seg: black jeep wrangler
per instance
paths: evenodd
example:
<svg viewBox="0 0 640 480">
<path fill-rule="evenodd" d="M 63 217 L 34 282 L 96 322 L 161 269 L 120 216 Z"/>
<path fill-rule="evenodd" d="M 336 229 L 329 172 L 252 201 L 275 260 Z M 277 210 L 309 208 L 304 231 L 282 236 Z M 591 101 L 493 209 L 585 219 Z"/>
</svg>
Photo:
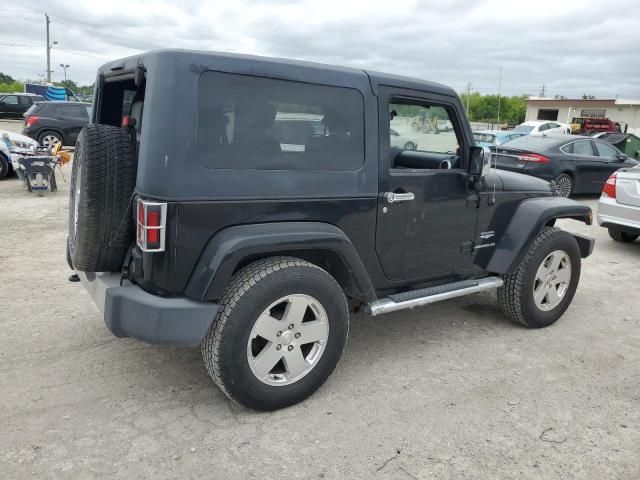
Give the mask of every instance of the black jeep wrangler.
<svg viewBox="0 0 640 480">
<path fill-rule="evenodd" d="M 499 302 L 508 318 L 532 328 L 552 325 L 568 308 L 579 281 L 581 262 L 593 249 L 594 241 L 553 227 L 558 217 L 592 223 L 590 208 L 554 195 L 549 183 L 529 176 L 491 169 L 489 153 L 476 145 L 458 94 L 446 86 L 393 75 L 295 61 L 218 53 L 163 50 L 108 63 L 98 71 L 92 123 L 83 129 L 76 146 L 71 185 L 68 260 L 104 314 L 105 323 L 114 335 L 160 344 L 199 346 L 210 376 L 231 399 L 255 409 L 270 410 L 298 403 L 320 387 L 337 365 L 347 339 L 350 311 L 376 315 L 496 288 Z M 411 127 L 417 117 L 434 128 L 417 131 Z M 436 128 L 451 123 L 449 132 Z"/>
</svg>

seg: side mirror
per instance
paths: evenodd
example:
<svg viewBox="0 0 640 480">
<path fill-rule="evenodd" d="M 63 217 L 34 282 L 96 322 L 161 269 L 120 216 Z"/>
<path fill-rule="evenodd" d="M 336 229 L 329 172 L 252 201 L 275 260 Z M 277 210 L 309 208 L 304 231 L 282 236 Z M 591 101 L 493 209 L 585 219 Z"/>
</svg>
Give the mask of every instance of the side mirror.
<svg viewBox="0 0 640 480">
<path fill-rule="evenodd" d="M 622 161 L 623 162 L 627 160 L 628 158 L 628 156 L 622 153 L 617 155 L 618 160 Z"/>
<path fill-rule="evenodd" d="M 470 159 L 469 172 L 472 176 L 479 177 L 485 177 L 490 173 L 491 165 L 491 151 L 488 147 L 472 146 L 470 149 Z"/>
</svg>

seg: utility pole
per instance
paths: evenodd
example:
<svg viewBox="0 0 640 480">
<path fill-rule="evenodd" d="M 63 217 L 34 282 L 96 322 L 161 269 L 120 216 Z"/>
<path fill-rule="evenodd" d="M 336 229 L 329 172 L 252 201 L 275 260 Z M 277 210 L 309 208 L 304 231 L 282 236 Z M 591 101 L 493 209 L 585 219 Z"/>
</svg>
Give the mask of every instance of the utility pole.
<svg viewBox="0 0 640 480">
<path fill-rule="evenodd" d="M 502 67 L 500 67 L 499 72 L 499 78 L 498 99 L 498 111 L 497 113 L 498 127 L 500 130 L 500 118 L 501 98 L 501 85 L 502 71 Z"/>
<path fill-rule="evenodd" d="M 545 92 L 545 84 L 542 84 L 541 92 L 540 94 L 540 98 L 544 98 Z"/>
<path fill-rule="evenodd" d="M 467 93 L 466 106 L 466 110 L 468 116 L 469 114 L 469 107 L 471 88 L 471 81 L 469 81 L 467 87 Z"/>
<path fill-rule="evenodd" d="M 58 43 L 57 41 L 50 42 L 50 28 L 49 30 L 50 20 L 48 14 L 45 13 L 46 23 L 46 46 L 47 68 L 46 74 L 47 78 L 47 83 L 51 83 L 51 74 L 52 72 L 50 64 L 50 52 L 54 45 Z"/>
</svg>

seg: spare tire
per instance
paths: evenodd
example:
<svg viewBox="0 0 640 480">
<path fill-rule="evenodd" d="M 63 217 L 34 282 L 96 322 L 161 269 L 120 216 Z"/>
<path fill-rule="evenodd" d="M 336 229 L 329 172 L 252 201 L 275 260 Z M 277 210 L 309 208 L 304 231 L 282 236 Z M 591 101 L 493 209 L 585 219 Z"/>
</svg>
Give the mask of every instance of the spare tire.
<svg viewBox="0 0 640 480">
<path fill-rule="evenodd" d="M 134 233 L 133 220 L 130 208 L 136 181 L 137 166 L 132 141 L 127 131 L 118 127 L 96 124 L 90 124 L 83 128 L 78 138 L 75 148 L 70 189 L 68 246 L 70 259 L 76 270 L 88 272 L 111 271 L 120 271 L 127 251 L 133 240 Z"/>
</svg>

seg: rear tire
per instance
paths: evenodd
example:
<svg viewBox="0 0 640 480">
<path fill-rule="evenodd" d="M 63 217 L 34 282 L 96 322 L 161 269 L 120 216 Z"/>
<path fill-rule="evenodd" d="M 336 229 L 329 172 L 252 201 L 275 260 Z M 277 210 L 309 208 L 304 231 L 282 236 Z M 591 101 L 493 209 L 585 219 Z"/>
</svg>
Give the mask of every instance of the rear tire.
<svg viewBox="0 0 640 480">
<path fill-rule="evenodd" d="M 503 275 L 504 285 L 497 291 L 498 301 L 505 315 L 512 320 L 531 328 L 540 328 L 553 324 L 568 308 L 573 298 L 579 281 L 581 266 L 581 258 L 578 244 L 572 235 L 557 228 L 545 228 L 538 235 L 513 274 Z M 556 269 L 551 265 L 556 259 L 560 260 Z M 538 278 L 541 271 L 546 273 L 542 281 Z M 543 290 L 548 283 L 552 288 L 546 288 L 546 295 Z M 537 298 L 538 293 L 543 294 Z M 545 265 L 549 265 L 548 271 Z M 567 280 L 561 283 L 561 279 Z"/>
<path fill-rule="evenodd" d="M 247 407 L 259 410 L 275 410 L 295 404 L 305 399 L 319 388 L 334 370 L 340 358 L 347 340 L 349 317 L 347 302 L 340 286 L 332 276 L 314 264 L 292 257 L 271 257 L 250 264 L 235 273 L 222 298 L 220 311 L 209 333 L 201 345 L 202 357 L 208 372 L 220 389 L 231 399 Z"/>
<path fill-rule="evenodd" d="M 78 271 L 94 272 L 107 271 L 120 271 L 127 251 L 133 241 L 133 223 L 130 208 L 135 187 L 137 166 L 135 160 L 131 138 L 125 130 L 117 127 L 95 124 L 90 124 L 81 131 L 76 144 L 70 189 L 68 246 L 71 262 Z"/>
<path fill-rule="evenodd" d="M 631 234 L 624 231 L 618 228 L 612 227 L 608 227 L 608 233 L 612 239 L 619 242 L 630 243 L 634 242 L 640 235 L 636 234 Z"/>
<path fill-rule="evenodd" d="M 42 146 L 49 148 L 53 148 L 57 143 L 63 144 L 64 140 L 60 134 L 54 131 L 43 131 L 38 137 L 38 143 Z"/>
<path fill-rule="evenodd" d="M 556 185 L 556 192 L 558 196 L 563 197 L 569 197 L 573 193 L 574 185 L 572 177 L 568 174 L 564 173 L 558 176 L 555 181 Z"/>
</svg>

